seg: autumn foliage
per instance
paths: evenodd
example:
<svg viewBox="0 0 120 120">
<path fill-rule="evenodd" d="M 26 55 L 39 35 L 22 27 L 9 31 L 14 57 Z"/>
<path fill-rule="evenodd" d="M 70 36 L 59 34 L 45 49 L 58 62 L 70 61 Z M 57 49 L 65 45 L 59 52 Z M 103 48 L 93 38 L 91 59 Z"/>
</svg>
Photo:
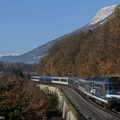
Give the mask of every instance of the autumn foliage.
<svg viewBox="0 0 120 120">
<path fill-rule="evenodd" d="M 19 69 L 13 69 L 10 73 L 6 73 L 2 75 L 1 74 L 0 81 L 0 116 L 4 116 L 6 120 L 47 120 L 47 118 L 52 117 L 48 114 L 52 111 L 50 110 L 55 111 L 57 110 L 57 99 L 54 95 L 48 94 L 46 94 L 38 88 L 34 82 L 30 82 L 30 78 L 28 78 L 28 76 L 23 75 L 22 71 Z M 49 103 L 50 105 L 52 100 L 54 104 L 53 103 L 50 107 Z"/>
<path fill-rule="evenodd" d="M 39 66 L 37 70 L 38 75 L 51 76 L 95 76 L 120 75 L 120 7 L 118 6 L 115 11 L 114 13 L 109 20 L 105 23 L 92 30 L 89 30 L 84 32 L 74 33 L 65 38 L 58 41 L 47 51 L 47 55 L 40 61 Z"/>
</svg>

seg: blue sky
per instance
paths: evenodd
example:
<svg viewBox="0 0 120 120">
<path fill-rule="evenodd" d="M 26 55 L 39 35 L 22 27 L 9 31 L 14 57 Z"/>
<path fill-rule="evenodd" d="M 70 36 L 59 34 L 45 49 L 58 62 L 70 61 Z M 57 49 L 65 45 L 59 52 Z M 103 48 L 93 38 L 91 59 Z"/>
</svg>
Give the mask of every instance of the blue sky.
<svg viewBox="0 0 120 120">
<path fill-rule="evenodd" d="M 28 52 L 36 48 L 37 47 L 57 38 L 63 35 L 71 32 L 89 23 L 95 15 L 97 11 L 104 7 L 108 7 L 107 6 L 120 4 L 120 0 L 0 0 L 0 54 L 10 54 L 14 53 L 21 54 Z"/>
</svg>

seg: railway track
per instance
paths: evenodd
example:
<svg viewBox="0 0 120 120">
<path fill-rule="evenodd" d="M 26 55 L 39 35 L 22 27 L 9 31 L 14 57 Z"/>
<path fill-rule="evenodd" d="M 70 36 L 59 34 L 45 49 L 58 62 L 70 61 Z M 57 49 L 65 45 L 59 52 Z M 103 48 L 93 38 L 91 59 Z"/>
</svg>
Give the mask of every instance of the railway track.
<svg viewBox="0 0 120 120">
<path fill-rule="evenodd" d="M 69 87 L 65 86 L 60 86 L 59 84 L 59 87 L 61 90 L 65 95 L 76 110 L 79 114 L 82 114 L 85 118 L 87 120 L 120 120 L 120 115 L 104 108 L 96 104 L 95 104 L 85 97 L 82 96 L 84 95 L 82 95 L 75 90 Z"/>
</svg>

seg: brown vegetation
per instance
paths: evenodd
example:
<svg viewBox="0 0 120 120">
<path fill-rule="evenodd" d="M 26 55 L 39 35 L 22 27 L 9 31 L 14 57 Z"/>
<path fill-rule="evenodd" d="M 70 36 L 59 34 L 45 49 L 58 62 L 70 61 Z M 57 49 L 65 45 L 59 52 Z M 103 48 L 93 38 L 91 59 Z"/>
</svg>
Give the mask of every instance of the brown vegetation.
<svg viewBox="0 0 120 120">
<path fill-rule="evenodd" d="M 120 10 L 119 6 L 118 6 L 110 20 L 94 29 L 85 32 L 75 33 L 67 37 L 56 42 L 48 51 L 46 56 L 40 61 L 39 66 L 37 70 L 38 75 L 55 76 L 95 76 L 120 75 L 120 24 Z"/>
<path fill-rule="evenodd" d="M 53 117 L 55 113 L 53 112 L 57 112 L 57 99 L 54 95 L 45 93 L 38 88 L 35 83 L 29 81 L 28 77 L 22 74 L 22 73 L 23 72 L 18 69 L 13 69 L 12 72 L 1 75 L 0 82 L 0 116 L 4 116 L 6 120 L 43 120 L 47 120 L 47 118 Z M 51 104 L 52 101 L 55 104 Z M 52 113 L 51 117 L 50 114 L 50 113 Z"/>
</svg>

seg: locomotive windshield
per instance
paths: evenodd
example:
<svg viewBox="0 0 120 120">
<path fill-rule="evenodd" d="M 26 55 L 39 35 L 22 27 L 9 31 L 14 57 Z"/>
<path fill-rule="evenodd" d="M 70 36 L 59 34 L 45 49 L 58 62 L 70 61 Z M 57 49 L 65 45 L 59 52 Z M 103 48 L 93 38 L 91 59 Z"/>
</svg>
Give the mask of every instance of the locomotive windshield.
<svg viewBox="0 0 120 120">
<path fill-rule="evenodd" d="M 119 88 L 118 84 L 109 84 L 109 90 L 119 90 Z"/>
</svg>

